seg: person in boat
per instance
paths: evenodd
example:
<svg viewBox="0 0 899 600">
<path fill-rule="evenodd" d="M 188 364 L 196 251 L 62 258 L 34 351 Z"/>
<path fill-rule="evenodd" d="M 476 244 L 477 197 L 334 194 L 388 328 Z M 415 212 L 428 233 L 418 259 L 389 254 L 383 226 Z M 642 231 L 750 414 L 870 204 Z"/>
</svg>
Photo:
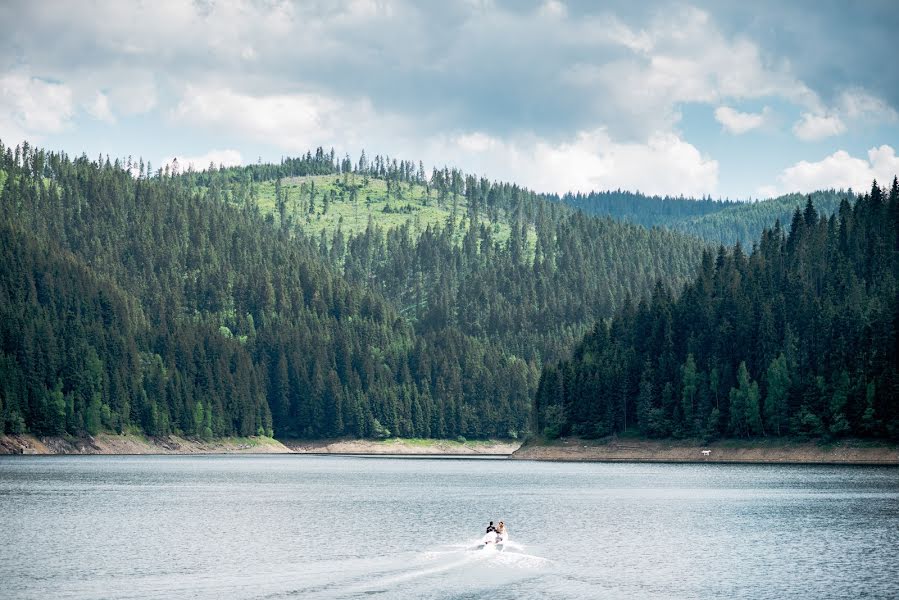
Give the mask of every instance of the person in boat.
<svg viewBox="0 0 899 600">
<path fill-rule="evenodd" d="M 486 533 L 496 532 L 496 528 L 494 526 L 493 521 L 490 521 L 488 526 L 486 530 Z"/>
<path fill-rule="evenodd" d="M 495 530 L 496 534 L 496 544 L 502 543 L 506 536 L 506 529 L 503 521 L 500 521 L 498 525 Z"/>
</svg>

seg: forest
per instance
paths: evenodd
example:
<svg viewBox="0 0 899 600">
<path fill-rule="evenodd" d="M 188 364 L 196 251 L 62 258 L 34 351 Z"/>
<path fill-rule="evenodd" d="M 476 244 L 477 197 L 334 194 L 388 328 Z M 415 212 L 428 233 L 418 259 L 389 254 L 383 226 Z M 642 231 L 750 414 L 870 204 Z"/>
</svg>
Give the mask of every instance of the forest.
<svg viewBox="0 0 899 600">
<path fill-rule="evenodd" d="M 587 213 L 628 221 L 647 227 L 663 227 L 690 235 L 712 243 L 730 246 L 739 242 L 748 249 L 757 241 L 764 230 L 771 227 L 778 220 L 784 223 L 790 219 L 795 208 L 804 204 L 808 197 L 795 193 L 758 201 L 739 202 L 706 198 L 695 198 L 647 196 L 638 193 L 619 191 L 593 192 L 586 194 L 567 194 L 561 197 L 551 196 L 547 198 L 582 210 Z M 844 191 L 830 190 L 812 192 L 812 201 L 819 212 L 828 216 L 836 212 L 843 198 L 853 202 L 855 195 L 852 190 Z"/>
<path fill-rule="evenodd" d="M 153 435 L 176 433 L 206 437 L 234 435 L 409 437 L 516 436 L 528 429 L 533 383 L 525 362 L 455 330 L 421 336 L 376 292 L 348 283 L 321 259 L 316 241 L 272 225 L 252 203 L 225 202 L 214 187 L 201 194 L 192 190 L 187 179 L 142 168 L 135 177 L 128 165 L 46 152 L 25 146 L 0 152 L 4 182 L 0 201 L 3 229 L 0 269 L 0 411 L 4 431 L 80 435 L 134 429 Z"/>
<path fill-rule="evenodd" d="M 713 432 L 698 394 L 690 419 L 657 413 L 684 384 L 656 365 L 651 371 L 653 428 L 638 407 L 645 360 L 654 350 L 641 348 L 639 367 L 609 371 L 607 384 L 621 375 L 616 393 L 623 406 L 609 412 L 606 390 L 591 370 L 590 387 L 574 388 L 584 355 L 598 361 L 599 352 L 582 350 L 600 332 L 623 332 L 623 318 L 635 319 L 666 297 L 671 307 L 682 301 L 713 258 L 715 238 L 679 230 L 687 220 L 725 218 L 746 233 L 799 197 L 749 205 L 676 199 L 636 201 L 631 210 L 646 222 L 618 213 L 592 216 L 562 200 L 444 167 L 426 174 L 422 163 L 362 155 L 355 161 L 321 149 L 278 163 L 180 172 L 176 164 L 155 170 L 141 160 L 75 157 L 27 146 L 0 146 L 0 431 L 79 436 L 106 430 L 211 437 L 260 434 L 289 438 L 371 437 L 514 438 L 532 433 L 598 435 L 636 428 L 648 435 L 731 435 L 729 407 L 717 404 L 721 426 Z M 870 391 L 875 427 L 857 428 L 859 366 L 846 364 L 851 383 L 846 415 L 853 433 L 888 434 L 886 375 L 880 374 Z M 729 390 L 741 373 L 736 362 L 696 350 L 697 382 L 714 368 L 716 392 Z M 716 261 L 733 261 L 741 283 L 758 250 L 746 257 L 740 247 L 719 250 Z M 847 195 L 834 218 L 828 191 L 821 221 L 842 220 L 856 198 Z M 790 344 L 781 343 L 787 361 L 805 325 L 788 321 Z M 747 373 L 758 382 L 761 360 L 747 356 Z M 804 251 L 826 267 L 825 244 Z M 810 395 L 807 386 L 791 380 L 791 394 Z M 761 237 L 781 235 L 786 253 L 789 238 L 777 227 Z M 829 433 L 830 421 L 821 413 L 821 435 Z M 833 307 L 837 316 L 853 307 Z M 849 277 L 846 267 L 832 278 Z"/>
<path fill-rule="evenodd" d="M 599 321 L 569 357 L 544 368 L 536 397 L 538 428 L 549 437 L 574 434 L 597 438 L 631 430 L 648 437 L 700 437 L 705 439 L 780 436 L 830 439 L 845 436 L 899 438 L 899 376 L 897 366 L 899 211 L 899 183 L 895 178 L 889 191 L 874 183 L 869 194 L 841 202 L 835 215 L 820 213 L 809 196 L 803 211 L 796 209 L 786 229 L 777 221 L 747 253 L 741 245 L 704 252 L 697 277 L 676 293 L 660 281 L 649 298 L 625 306 L 610 320 Z"/>
</svg>

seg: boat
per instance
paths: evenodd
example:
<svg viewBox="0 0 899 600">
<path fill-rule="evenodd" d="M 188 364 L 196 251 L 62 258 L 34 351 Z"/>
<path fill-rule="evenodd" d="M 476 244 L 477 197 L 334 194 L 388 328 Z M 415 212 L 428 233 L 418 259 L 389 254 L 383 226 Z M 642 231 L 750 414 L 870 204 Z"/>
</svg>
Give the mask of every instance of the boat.
<svg viewBox="0 0 899 600">
<path fill-rule="evenodd" d="M 502 551 L 504 548 L 504 544 L 507 540 L 499 537 L 495 532 L 487 532 L 477 547 L 478 550 L 491 550 Z"/>
</svg>

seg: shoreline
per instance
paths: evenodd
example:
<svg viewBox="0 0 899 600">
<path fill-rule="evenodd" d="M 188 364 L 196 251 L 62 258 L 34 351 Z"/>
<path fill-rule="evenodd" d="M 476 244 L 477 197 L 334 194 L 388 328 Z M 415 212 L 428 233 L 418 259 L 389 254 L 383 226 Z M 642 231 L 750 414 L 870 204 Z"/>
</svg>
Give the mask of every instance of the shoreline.
<svg viewBox="0 0 899 600">
<path fill-rule="evenodd" d="M 243 454 L 256 453 L 277 454 L 290 453 L 289 449 L 275 439 L 266 437 L 224 438 L 207 441 L 176 436 L 169 436 L 162 438 L 153 438 L 136 434 L 101 433 L 95 436 L 79 437 L 39 437 L 29 434 L 10 434 L 0 435 L 0 455 L 182 455 L 205 454 Z"/>
<path fill-rule="evenodd" d="M 135 434 L 100 433 L 96 436 L 79 438 L 67 437 L 39 437 L 29 434 L 0 434 L 0 455 L 192 455 L 215 454 L 271 454 L 411 456 L 508 457 L 521 446 L 521 442 L 505 440 L 467 441 L 407 439 L 366 440 L 352 439 L 324 440 L 279 440 L 264 437 L 224 438 L 207 441 L 177 436 L 156 438 Z"/>
<path fill-rule="evenodd" d="M 607 462 L 755 464 L 876 465 L 899 465 L 899 446 L 862 440 L 842 440 L 825 445 L 810 441 L 761 440 L 749 441 L 726 440 L 703 445 L 700 440 L 653 440 L 614 438 L 600 441 L 567 438 L 551 441 L 540 440 L 525 442 L 506 440 L 466 441 L 394 438 L 383 440 L 340 439 L 336 440 L 279 440 L 264 437 L 226 438 L 207 441 L 176 436 L 152 438 L 136 434 L 101 433 L 93 437 L 38 437 L 28 434 L 0 434 L 0 455 L 201 455 L 224 454 L 286 454 L 385 457 L 442 457 L 473 458 L 477 457 L 555 462 Z"/>
<path fill-rule="evenodd" d="M 764 464 L 859 465 L 888 465 L 899 466 L 899 446 L 852 439 L 823 444 L 812 441 L 784 441 L 762 440 L 742 441 L 728 440 L 702 444 L 700 440 L 649 440 L 622 438 L 600 441 L 575 438 L 563 438 L 550 442 L 531 442 L 524 445 L 509 458 L 513 459 L 564 462 L 628 462 L 661 463 Z"/>
<path fill-rule="evenodd" d="M 340 440 L 281 440 L 293 453 L 317 455 L 349 455 L 418 456 L 468 456 L 509 457 L 522 446 L 522 442 L 506 440 L 477 440 L 462 442 L 450 440 L 434 440 L 392 438 L 384 440 L 362 440 L 358 439 Z"/>
</svg>

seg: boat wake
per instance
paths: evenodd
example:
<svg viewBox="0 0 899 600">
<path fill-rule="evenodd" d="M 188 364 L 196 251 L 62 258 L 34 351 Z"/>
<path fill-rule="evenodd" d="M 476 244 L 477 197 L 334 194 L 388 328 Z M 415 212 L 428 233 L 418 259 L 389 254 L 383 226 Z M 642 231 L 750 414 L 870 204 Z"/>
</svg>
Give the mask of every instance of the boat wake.
<svg viewBox="0 0 899 600">
<path fill-rule="evenodd" d="M 480 540 L 473 540 L 467 543 L 450 544 L 403 559 L 403 568 L 383 570 L 379 573 L 371 573 L 365 580 L 342 590 L 347 596 L 366 596 L 390 592 L 426 596 L 429 590 L 445 588 L 447 581 L 452 581 L 455 589 L 481 592 L 540 575 L 553 563 L 548 559 L 529 553 L 524 545 L 513 542 L 504 544 L 502 549 L 480 545 Z"/>
</svg>

